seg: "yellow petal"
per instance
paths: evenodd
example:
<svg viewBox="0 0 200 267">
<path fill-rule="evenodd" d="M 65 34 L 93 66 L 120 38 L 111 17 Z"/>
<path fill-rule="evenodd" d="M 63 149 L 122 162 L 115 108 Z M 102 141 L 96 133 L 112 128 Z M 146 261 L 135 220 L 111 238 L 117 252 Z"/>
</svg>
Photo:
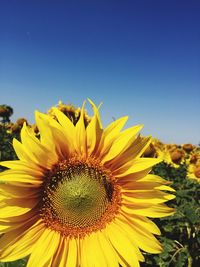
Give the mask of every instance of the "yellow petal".
<svg viewBox="0 0 200 267">
<path fill-rule="evenodd" d="M 30 222 L 32 222 L 36 220 L 37 218 L 37 213 L 36 215 L 35 210 L 32 209 L 26 213 L 23 214 L 18 216 L 11 217 L 5 218 L 1 218 L 0 221 L 0 233 L 4 233 L 9 232 L 22 227 Z"/>
<path fill-rule="evenodd" d="M 38 165 L 40 165 L 43 167 L 47 168 L 52 166 L 55 162 L 51 162 L 51 164 L 49 167 L 49 161 L 51 161 L 52 157 L 52 152 L 40 143 L 40 142 L 34 135 L 27 127 L 24 123 L 22 130 L 21 131 L 21 138 L 24 149 L 26 152 L 26 153 L 32 160 L 34 162 Z"/>
<path fill-rule="evenodd" d="M 32 162 L 32 159 L 27 155 L 26 150 L 22 144 L 16 139 L 14 137 L 13 142 L 13 147 L 16 153 L 18 158 L 23 161 L 28 162 Z"/>
<path fill-rule="evenodd" d="M 115 220 L 115 223 L 120 227 L 118 228 L 123 230 L 126 236 L 127 235 L 135 244 L 135 245 L 139 247 L 143 250 L 150 253 L 159 253 L 162 251 L 162 247 L 158 240 L 149 232 L 145 229 L 143 228 L 135 222 L 134 224 L 130 223 L 129 223 L 127 219 L 121 215 Z"/>
<path fill-rule="evenodd" d="M 113 171 L 120 168 L 121 167 L 129 162 L 135 158 L 136 158 L 140 157 L 149 145 L 151 141 L 151 137 L 142 138 L 139 136 L 137 136 L 137 137 L 124 152 L 113 159 L 109 165 L 109 166 Z"/>
<path fill-rule="evenodd" d="M 174 189 L 170 187 L 165 185 L 163 185 L 155 187 L 155 189 L 168 191 L 175 192 L 177 191 L 175 190 Z"/>
<path fill-rule="evenodd" d="M 0 184 L 0 195 L 2 195 L 6 197 L 7 198 L 36 198 L 38 196 L 39 192 L 37 188 L 30 188 L 14 186 L 9 184 Z"/>
<path fill-rule="evenodd" d="M 25 172 L 30 174 L 34 176 L 44 176 L 43 171 L 40 167 L 35 165 L 30 162 L 29 163 L 24 161 L 18 160 L 13 160 L 9 161 L 2 161 L 1 160 L 0 165 L 8 168 Z"/>
<path fill-rule="evenodd" d="M 102 250 L 103 250 L 104 256 L 106 259 L 107 263 L 107 267 L 119 267 L 117 256 L 115 251 L 110 243 L 108 238 L 105 237 L 105 235 L 104 231 L 103 231 L 95 233 L 98 235 L 99 245 L 100 245 Z"/>
<path fill-rule="evenodd" d="M 122 187 L 122 192 L 128 192 L 134 190 L 136 193 L 136 189 L 138 192 L 142 192 L 145 190 L 153 190 L 153 189 L 170 191 L 175 192 L 175 190 L 168 186 L 166 186 L 166 184 L 170 184 L 172 183 L 166 180 L 165 180 L 158 176 L 150 174 L 148 174 L 148 170 L 147 170 L 145 175 L 145 170 L 144 172 L 134 173 L 121 178 L 117 181 Z"/>
<path fill-rule="evenodd" d="M 42 178 L 40 177 L 36 177 L 21 171 L 10 170 L 6 170 L 6 171 L 0 173 L 0 181 L 3 182 L 14 182 L 29 183 L 35 186 L 38 186 L 42 184 Z"/>
<path fill-rule="evenodd" d="M 139 125 L 132 127 L 125 130 L 121 133 L 120 134 L 118 138 L 114 141 L 108 153 L 103 157 L 102 162 L 103 163 L 107 162 L 111 160 L 117 156 L 123 153 L 130 145 L 136 137 L 136 134 L 142 129 L 143 125 Z"/>
<path fill-rule="evenodd" d="M 166 217 L 174 214 L 174 209 L 169 207 L 164 204 L 159 204 L 150 206 L 150 204 L 137 203 L 137 204 L 129 206 L 122 205 L 121 210 L 128 214 L 135 214 L 149 217 L 153 218 L 157 218 Z"/>
<path fill-rule="evenodd" d="M 94 111 L 95 114 L 96 112 L 97 118 L 97 119 L 99 123 L 100 128 L 103 128 L 102 125 L 100 116 L 99 111 L 100 108 L 102 104 L 102 102 L 100 103 L 98 107 L 97 108 L 93 101 L 89 98 L 87 98 L 89 103 L 90 103 Z"/>
<path fill-rule="evenodd" d="M 119 177 L 115 176 L 116 179 L 118 184 L 124 189 L 126 190 L 129 189 L 134 189 L 134 187 L 136 183 L 136 182 L 140 182 L 151 170 L 151 168 L 138 172 L 134 173 L 132 173 L 123 177 Z"/>
<path fill-rule="evenodd" d="M 68 239 L 65 237 L 61 237 L 61 239 L 59 245 L 59 246 L 53 259 L 51 265 L 51 267 L 66 267 L 67 258 L 68 252 L 68 247 L 69 239 Z"/>
<path fill-rule="evenodd" d="M 131 190 L 123 192 L 122 197 L 122 203 L 126 203 L 128 206 L 128 204 L 145 203 L 154 204 L 166 202 L 166 201 L 174 199 L 175 197 L 174 195 L 162 192 L 158 190 Z"/>
<path fill-rule="evenodd" d="M 4 207 L 0 207 L 0 219 L 9 217 L 14 216 L 18 216 L 23 214 L 29 211 L 32 208 L 27 207 L 21 208 L 23 207 L 13 206 L 2 206 Z"/>
<path fill-rule="evenodd" d="M 168 184 L 168 181 L 163 180 L 165 179 L 159 180 L 161 181 L 155 179 L 155 181 L 152 179 L 148 179 L 145 177 L 150 175 L 148 173 L 147 175 L 143 177 L 140 179 L 134 179 L 134 175 L 132 178 L 132 175 L 129 175 L 118 181 L 123 185 L 122 191 L 127 192 L 130 190 L 130 192 L 133 190 L 137 190 L 138 192 L 146 190 L 151 190 L 156 189 L 161 190 L 176 191 L 168 186 L 165 186 L 165 184 Z"/>
<path fill-rule="evenodd" d="M 113 224 L 108 225 L 106 229 L 106 232 L 111 243 L 113 247 L 116 251 L 118 255 L 119 258 L 121 258 L 122 262 L 128 266 L 135 267 L 139 267 L 139 261 L 135 251 L 135 247 L 133 245 L 130 241 L 130 239 L 125 236 L 119 227 L 117 227 L 115 223 L 111 223 Z"/>
<path fill-rule="evenodd" d="M 9 217 L 18 216 L 28 212 L 29 211 L 34 207 L 35 207 L 38 202 L 38 199 L 26 199 L 26 201 L 23 200 L 25 199 L 5 199 L 1 202 L 0 207 L 0 218 L 5 218 Z"/>
<path fill-rule="evenodd" d="M 9 224 L 1 221 L 0 222 L 0 234 L 2 234 L 6 232 L 7 232 L 8 229 L 10 229 L 10 225 L 7 225 Z"/>
<path fill-rule="evenodd" d="M 35 244 L 42 234 L 44 230 L 44 226 L 39 221 L 29 227 L 24 226 L 20 228 L 7 233 L 2 237 L 1 236 L 0 249 L 0 260 L 4 262 L 5 261 L 14 261 L 18 259 L 23 258 L 28 255 L 32 252 L 33 245 Z"/>
<path fill-rule="evenodd" d="M 99 155 L 99 157 L 103 157 L 109 150 L 113 142 L 119 135 L 120 130 L 122 129 L 126 122 L 128 118 L 128 116 L 125 116 L 113 122 L 104 129 L 100 143 L 99 148 L 97 152 L 97 155 Z"/>
<path fill-rule="evenodd" d="M 133 214 L 134 215 L 130 215 L 123 213 L 122 213 L 127 219 L 132 224 L 138 223 L 136 224 L 139 225 L 144 229 L 145 229 L 150 232 L 154 234 L 159 235 L 161 234 L 160 230 L 155 223 L 151 221 L 151 220 L 144 216 Z"/>
<path fill-rule="evenodd" d="M 82 248 L 85 260 L 84 265 L 88 267 L 98 267 L 107 266 L 107 262 L 105 257 L 104 256 L 103 252 L 98 240 L 97 235 L 96 233 L 91 233 L 91 234 L 85 237 L 82 242 Z M 92 254 L 91 252 L 92 250 Z"/>
<path fill-rule="evenodd" d="M 148 169 L 157 164 L 160 162 L 161 162 L 161 160 L 156 158 L 137 158 L 133 160 L 124 165 L 120 168 L 114 171 L 113 174 L 117 177 L 122 177 L 131 174 L 135 173 Z"/>
<path fill-rule="evenodd" d="M 27 267 L 39 266 L 42 267 L 50 266 L 50 262 L 51 262 L 54 255 L 59 245 L 60 238 L 60 234 L 56 232 L 46 228 L 36 243 L 34 244 L 33 245 L 32 251 L 30 257 L 28 261 Z"/>
<path fill-rule="evenodd" d="M 77 267 L 78 265 L 78 249 L 77 244 L 75 239 L 71 239 L 69 240 L 68 249 L 68 253 L 66 265 L 65 267 Z"/>
<path fill-rule="evenodd" d="M 102 133 L 103 131 L 101 127 L 101 123 L 99 113 L 97 108 L 91 100 L 89 100 L 89 101 L 92 106 L 94 111 L 94 115 L 92 119 L 88 125 L 86 129 L 87 143 L 87 151 L 88 155 L 90 155 L 94 152 L 95 148 L 97 148 L 101 139 Z"/>
<path fill-rule="evenodd" d="M 51 154 L 51 158 L 50 156 L 49 158 L 47 153 L 45 157 L 41 157 L 40 161 L 36 159 L 30 151 L 31 151 L 31 147 L 26 147 L 16 139 L 14 137 L 13 142 L 13 146 L 16 153 L 19 159 L 24 162 L 29 163 L 30 163 L 30 166 L 34 165 L 36 166 L 35 168 L 37 169 L 42 166 L 46 168 L 51 168 L 52 166 L 55 162 L 55 160 L 53 160 L 53 156 Z M 37 150 L 36 155 L 38 152 L 38 157 L 41 155 L 39 154 L 41 150 Z"/>
<path fill-rule="evenodd" d="M 66 126 L 64 127 L 54 119 L 49 116 L 45 114 L 40 113 L 41 118 L 46 125 L 51 129 L 53 144 L 54 142 L 54 149 L 57 155 L 59 155 L 59 157 L 65 159 L 70 153 L 74 152 L 74 137 L 75 129 L 73 125 L 73 131 L 69 131 L 71 128 L 66 131 Z M 60 115 L 59 111 L 55 108 L 53 109 L 56 110 L 56 115 L 57 113 Z M 61 112 L 64 116 L 66 116 L 65 115 Z"/>
<path fill-rule="evenodd" d="M 62 132 L 55 128 L 52 128 L 53 134 L 55 145 L 56 154 L 57 154 L 60 160 L 64 160 L 68 158 L 70 154 L 73 150 L 73 143 L 70 142 L 65 136 Z"/>
<path fill-rule="evenodd" d="M 164 184 L 172 184 L 172 182 L 170 181 L 168 181 L 164 179 L 157 175 L 152 174 L 148 174 L 148 175 L 141 179 L 141 182 L 155 182 L 161 185 Z"/>
<path fill-rule="evenodd" d="M 85 102 L 84 102 L 81 110 L 81 114 L 79 119 L 76 125 L 76 139 L 75 148 L 77 152 L 84 156 L 85 154 L 86 156 L 86 143 L 87 141 L 86 136 L 86 132 L 84 120 L 84 110 Z"/>
<path fill-rule="evenodd" d="M 72 141 L 72 137 L 75 136 L 75 127 L 69 118 L 65 115 L 59 110 L 57 109 L 59 108 L 53 108 L 53 112 L 54 111 L 57 118 L 59 122 L 62 126 L 65 133 L 68 139 Z"/>
<path fill-rule="evenodd" d="M 35 114 L 36 123 L 38 128 L 40 132 L 40 138 L 41 144 L 51 151 L 51 156 L 54 163 L 56 163 L 58 160 L 58 156 L 56 152 L 56 145 L 51 128 L 49 121 L 49 120 L 47 117 L 47 115 L 43 114 L 38 111 L 36 111 Z"/>
</svg>

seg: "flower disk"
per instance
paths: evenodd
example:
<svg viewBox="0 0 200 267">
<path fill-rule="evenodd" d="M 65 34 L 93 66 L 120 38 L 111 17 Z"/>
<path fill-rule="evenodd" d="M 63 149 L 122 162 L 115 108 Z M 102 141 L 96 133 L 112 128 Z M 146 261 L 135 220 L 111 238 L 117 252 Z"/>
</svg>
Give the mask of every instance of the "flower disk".
<svg viewBox="0 0 200 267">
<path fill-rule="evenodd" d="M 36 137 L 33 129 L 24 123 L 21 132 L 21 143 L 14 138 L 13 145 L 19 160 L 1 162 L 0 165 L 10 169 L 0 173 L 0 234 L 2 234 L 0 245 L 0 262 L 12 261 L 29 256 L 27 267 L 37 266 L 42 267 L 115 267 L 138 267 L 144 258 L 140 250 L 152 253 L 159 253 L 163 250 L 161 245 L 154 235 L 161 234 L 158 228 L 148 217 L 153 218 L 169 216 L 174 213 L 173 209 L 166 206 L 165 202 L 175 197 L 167 191 L 174 191 L 164 179 L 150 173 L 152 167 L 161 161 L 157 158 L 142 157 L 151 143 L 151 137 L 142 137 L 138 134 L 143 126 L 139 125 L 122 130 L 128 118 L 123 117 L 113 122 L 104 129 L 101 123 L 99 109 L 93 102 L 89 100 L 94 112 L 93 117 L 85 124 L 84 113 L 84 104 L 75 124 L 57 108 L 52 108 L 53 116 L 36 112 L 36 125 L 38 132 Z"/>
<path fill-rule="evenodd" d="M 87 163 L 74 162 L 70 164 L 63 163 L 59 165 L 54 175 L 49 178 L 44 186 L 44 191 L 43 202 L 41 210 L 41 215 L 46 223 L 47 226 L 62 233 L 62 234 L 75 237 L 82 236 L 98 228 L 99 229 L 105 226 L 105 222 L 111 221 L 119 205 L 119 197 L 117 202 L 115 197 L 117 192 L 108 176 L 100 170 L 98 166 L 88 166 Z"/>
</svg>

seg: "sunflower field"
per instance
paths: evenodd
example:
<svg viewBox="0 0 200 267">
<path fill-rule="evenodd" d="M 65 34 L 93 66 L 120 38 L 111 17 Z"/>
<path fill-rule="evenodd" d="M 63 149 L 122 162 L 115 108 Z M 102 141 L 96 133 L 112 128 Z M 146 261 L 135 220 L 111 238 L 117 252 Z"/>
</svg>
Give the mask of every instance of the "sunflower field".
<svg viewBox="0 0 200 267">
<path fill-rule="evenodd" d="M 200 267 L 200 147 L 192 144 L 165 144 L 160 140 L 139 135 L 137 140 L 145 149 L 142 150 L 141 158 L 155 160 L 155 164 L 151 169 L 148 175 L 153 175 L 150 177 L 162 177 L 157 178 L 160 184 L 158 189 L 163 190 L 162 195 L 166 194 L 167 204 L 170 208 L 175 210 L 175 212 L 169 212 L 164 216 L 155 216 L 155 218 L 151 219 L 160 230 L 160 234 L 155 230 L 156 237 L 159 241 L 162 247 L 160 253 L 143 249 L 140 246 L 143 256 L 138 256 L 138 261 L 131 265 L 120 256 L 118 262 L 108 265 L 114 267 L 118 265 L 124 267 L 128 266 L 155 267 Z M 10 117 L 13 112 L 12 108 L 6 105 L 0 105 L 0 162 L 11 161 L 16 162 L 18 157 L 13 146 L 13 139 L 21 141 L 24 126 L 35 136 L 37 140 L 41 140 L 41 126 L 38 127 L 40 123 L 32 125 L 24 118 L 20 118 L 15 122 L 10 121 Z M 50 109 L 46 115 L 52 119 L 57 123 L 61 121 L 61 112 L 76 126 L 82 118 L 83 123 L 82 127 L 86 128 L 93 123 L 91 117 L 84 108 L 77 108 L 70 104 L 66 104 L 59 102 L 57 106 Z M 1 260 L 1 256 L 5 247 L 8 254 L 15 250 L 12 241 L 12 236 L 9 236 L 8 241 L 11 245 L 7 249 L 5 240 L 1 241 L 4 236 L 4 228 L 7 222 L 0 212 L 0 226 L 1 233 L 0 242 L 0 267 L 26 267 L 30 253 L 25 251 L 21 253 L 24 257 L 11 260 Z M 5 181 L 0 179 L 0 200 L 4 200 L 3 192 Z M 44 196 L 46 202 L 55 197 L 50 189 Z M 69 265 L 65 264 L 61 265 L 51 264 L 50 262 L 40 266 L 60 266 L 79 267 L 79 265 Z M 0 169 L 1 175 L 7 170 L 7 165 L 2 163 Z M 120 245 L 124 250 L 128 250 L 129 243 L 124 242 Z M 53 208 L 44 203 L 43 208 L 51 212 Z M 97 169 L 95 174 L 98 180 L 102 172 Z M 74 173 L 74 178 L 78 175 L 70 165 L 70 173 Z M 95 264 L 87 266 L 103 266 L 105 265 Z M 97 124 L 99 118 L 97 114 L 95 124 Z M 114 189 L 108 190 L 112 196 Z M 138 144 L 134 138 L 133 146 Z M 87 177 L 83 176 L 83 184 Z M 99 199 L 95 197 L 95 201 L 98 203 Z M 86 222 L 89 223 L 89 219 L 85 218 Z M 58 172 L 62 172 L 61 166 Z M 106 187 L 111 186 L 107 182 Z M 170 190 L 170 194 L 164 193 Z M 111 207 L 110 213 L 112 213 L 113 207 Z M 66 221 L 65 216 L 61 220 Z M 81 227 L 85 223 L 81 221 Z M 86 164 L 81 165 L 83 169 Z M 94 113 L 97 112 L 94 106 Z M 59 189 L 63 195 L 63 190 Z M 52 217 L 48 217 L 49 222 Z M 137 265 L 139 260 L 141 265 Z M 41 267 L 35 265 L 31 267 Z M 16 187 L 17 182 L 13 183 Z M 153 230 L 158 228 L 152 227 Z M 61 205 L 59 201 L 57 205 Z M 175 195 L 175 198 L 170 196 Z M 134 235 L 131 239 L 134 240 Z M 67 190 L 67 187 L 63 187 Z M 95 214 L 94 219 L 96 220 Z M 150 222 L 148 221 L 150 227 Z"/>
</svg>

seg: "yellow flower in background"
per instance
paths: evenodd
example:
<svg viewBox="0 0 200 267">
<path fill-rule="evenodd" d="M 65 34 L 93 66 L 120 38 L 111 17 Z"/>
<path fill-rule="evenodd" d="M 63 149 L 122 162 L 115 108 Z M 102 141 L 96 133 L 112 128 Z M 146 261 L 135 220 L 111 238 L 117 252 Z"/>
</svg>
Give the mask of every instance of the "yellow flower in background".
<svg viewBox="0 0 200 267">
<path fill-rule="evenodd" d="M 200 149 L 198 148 L 194 149 L 194 150 L 190 152 L 189 157 L 188 157 L 186 162 L 188 163 L 186 164 L 195 164 L 199 161 L 200 163 Z"/>
<path fill-rule="evenodd" d="M 173 164 L 171 158 L 170 154 L 168 150 L 168 146 L 164 144 L 159 140 L 155 138 L 152 138 L 152 140 L 150 144 L 147 148 L 143 154 L 144 157 L 158 158 L 159 159 L 162 161 L 163 161 L 168 164 Z"/>
<path fill-rule="evenodd" d="M 157 149 L 158 158 L 162 159 L 165 162 L 170 165 L 174 168 L 179 168 L 181 164 L 184 164 L 186 159 L 186 153 L 183 149 L 178 147 L 177 145 L 173 144 L 165 144 L 161 149 Z"/>
<path fill-rule="evenodd" d="M 169 187 L 167 182 L 158 176 L 149 174 L 152 166 L 160 162 L 160 159 L 148 158 L 140 158 L 152 140 L 148 137 L 142 139 L 138 134 L 142 127 L 141 125 L 122 130 L 128 118 L 123 117 L 113 122 L 103 130 L 98 109 L 89 99 L 94 111 L 94 115 L 86 128 L 84 121 L 84 104 L 79 119 L 75 126 L 58 108 L 53 108 L 57 121 L 48 115 L 36 111 L 36 124 L 40 133 L 40 139 L 36 138 L 34 132 L 24 124 L 21 133 L 21 142 L 14 139 L 13 145 L 19 160 L 2 162 L 0 164 L 11 169 L 0 173 L 0 191 L 1 195 L 0 218 L 0 233 L 4 233 L 0 243 L 0 262 L 13 261 L 30 255 L 27 267 L 39 266 L 68 267 L 99 267 L 138 266 L 140 261 L 145 261 L 140 250 L 152 253 L 158 253 L 162 252 L 162 246 L 154 236 L 161 234 L 158 228 L 148 217 L 153 218 L 169 216 L 175 212 L 167 206 L 163 203 L 175 197 L 164 191 L 175 191 Z"/>
<path fill-rule="evenodd" d="M 187 144 L 183 144 L 182 146 L 183 150 L 187 153 L 191 153 L 194 149 L 195 150 L 196 147 L 192 144 L 188 143 Z"/>
<path fill-rule="evenodd" d="M 157 148 L 156 153 L 157 151 L 157 157 L 159 158 L 166 163 L 171 165 L 172 163 L 171 159 L 170 154 L 165 145 L 161 148 L 163 149 Z"/>
<path fill-rule="evenodd" d="M 177 168 L 181 165 L 179 164 L 183 164 L 185 161 L 185 151 L 183 149 L 179 148 L 176 149 L 172 151 L 169 151 L 171 159 L 171 163 L 170 164 L 175 168 Z"/>
<path fill-rule="evenodd" d="M 194 163 L 196 164 L 192 164 L 192 163 L 187 166 L 187 175 L 189 178 L 196 179 L 200 182 L 200 160 L 199 160 Z"/>
<path fill-rule="evenodd" d="M 152 137 L 151 142 L 144 152 L 142 156 L 146 157 L 155 158 L 160 158 L 158 159 L 163 160 L 165 151 L 164 146 L 164 145 L 159 139 L 153 138 Z"/>
<path fill-rule="evenodd" d="M 174 150 L 178 149 L 178 145 L 174 144 L 166 144 L 165 146 L 168 151 L 171 152 L 176 151 Z"/>
</svg>

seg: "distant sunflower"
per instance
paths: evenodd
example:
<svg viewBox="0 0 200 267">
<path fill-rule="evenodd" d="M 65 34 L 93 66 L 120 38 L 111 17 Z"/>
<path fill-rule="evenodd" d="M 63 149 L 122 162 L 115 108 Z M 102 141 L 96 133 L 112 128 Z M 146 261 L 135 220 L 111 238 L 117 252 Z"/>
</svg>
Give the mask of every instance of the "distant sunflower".
<svg viewBox="0 0 200 267">
<path fill-rule="evenodd" d="M 0 239 L 0 260 L 4 262 L 11 261 L 30 255 L 27 265 L 29 267 L 37 266 L 70 267 L 98 267 L 139 266 L 139 261 L 145 261 L 139 249 L 151 253 L 158 253 L 162 252 L 162 247 L 153 234 L 160 235 L 158 227 L 146 217 L 164 217 L 173 214 L 174 210 L 163 203 L 175 197 L 161 190 L 173 191 L 162 178 L 155 175 L 149 174 L 152 166 L 158 163 L 159 159 L 141 157 L 151 140 L 137 135 L 143 126 L 139 125 L 121 131 L 128 117 L 123 117 L 111 123 L 107 128 L 103 129 L 101 123 L 98 109 L 89 99 L 94 111 L 94 115 L 86 128 L 84 121 L 84 104 L 82 108 L 80 118 L 75 126 L 62 112 L 55 108 L 56 120 L 48 115 L 36 112 L 36 123 L 40 133 L 40 139 L 36 138 L 32 130 L 24 125 L 21 132 L 21 142 L 14 139 L 13 146 L 20 160 L 1 162 L 1 165 L 11 169 L 0 174 L 0 180 L 5 183 L 0 185 L 1 196 L 0 217 L 0 233 L 5 233 Z"/>
<path fill-rule="evenodd" d="M 182 146 L 183 150 L 187 152 L 187 153 L 191 153 L 194 149 L 195 150 L 196 147 L 192 144 L 188 143 L 187 144 L 183 144 Z"/>
<path fill-rule="evenodd" d="M 186 164 L 197 164 L 195 163 L 200 162 L 200 149 L 198 148 L 194 150 L 195 151 L 190 152 L 189 157 L 188 157 L 186 162 L 188 163 Z"/>
<path fill-rule="evenodd" d="M 187 168 L 187 175 L 188 177 L 193 179 L 197 179 L 198 182 L 200 182 L 200 161 L 198 161 L 194 164 L 189 164 Z"/>
<path fill-rule="evenodd" d="M 175 168 L 181 167 L 179 166 L 184 163 L 185 163 L 185 151 L 183 149 L 179 148 L 175 149 L 171 151 L 169 151 L 170 158 L 171 160 L 170 165 L 174 167 Z"/>
</svg>

